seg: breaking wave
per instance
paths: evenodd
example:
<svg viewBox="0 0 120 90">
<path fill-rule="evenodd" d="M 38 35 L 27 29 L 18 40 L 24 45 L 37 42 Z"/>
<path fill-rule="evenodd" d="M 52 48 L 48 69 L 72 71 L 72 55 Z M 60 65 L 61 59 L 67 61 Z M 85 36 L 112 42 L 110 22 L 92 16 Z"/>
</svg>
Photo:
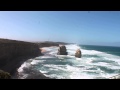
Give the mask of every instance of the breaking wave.
<svg viewBox="0 0 120 90">
<path fill-rule="evenodd" d="M 21 78 L 25 79 L 26 78 L 28 74 L 26 73 L 24 73 L 24 69 L 27 68 L 32 67 L 32 68 L 41 72 L 46 76 L 53 78 L 62 79 L 103 79 L 108 78 L 112 76 L 116 75 L 120 73 L 120 57 L 115 55 L 110 54 L 103 52 L 95 50 L 88 50 L 79 46 L 80 45 L 72 44 L 68 44 L 70 45 L 66 45 L 67 51 L 68 51 L 68 55 L 57 55 L 57 53 L 58 47 L 46 47 L 42 48 L 44 49 L 48 52 L 44 54 L 46 55 L 44 56 L 40 56 L 33 59 L 29 59 L 28 61 L 24 62 L 18 70 L 19 73 L 23 75 L 19 78 Z M 80 48 L 82 52 L 82 58 L 78 58 L 74 57 L 75 51 Z"/>
</svg>

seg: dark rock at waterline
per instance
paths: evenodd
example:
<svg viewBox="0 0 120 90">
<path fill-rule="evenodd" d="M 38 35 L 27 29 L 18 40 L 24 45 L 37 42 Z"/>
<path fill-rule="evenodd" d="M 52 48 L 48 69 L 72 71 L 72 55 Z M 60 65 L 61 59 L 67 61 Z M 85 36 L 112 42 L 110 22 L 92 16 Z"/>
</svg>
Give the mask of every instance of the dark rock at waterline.
<svg viewBox="0 0 120 90">
<path fill-rule="evenodd" d="M 0 79 L 11 79 L 11 77 L 10 73 L 6 72 L 2 70 L 0 70 Z"/>
<path fill-rule="evenodd" d="M 61 55 L 67 55 L 68 53 L 66 47 L 64 45 L 60 45 L 62 46 L 59 46 L 58 53 L 56 54 Z"/>
<path fill-rule="evenodd" d="M 75 57 L 80 58 L 81 58 L 81 51 L 82 50 L 78 49 L 75 54 Z"/>
</svg>

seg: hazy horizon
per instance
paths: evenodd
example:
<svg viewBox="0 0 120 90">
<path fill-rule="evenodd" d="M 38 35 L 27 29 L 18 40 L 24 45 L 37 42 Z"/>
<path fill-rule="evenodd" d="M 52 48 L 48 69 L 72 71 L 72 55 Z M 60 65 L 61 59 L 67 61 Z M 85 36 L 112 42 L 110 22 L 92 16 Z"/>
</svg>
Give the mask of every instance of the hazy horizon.
<svg viewBox="0 0 120 90">
<path fill-rule="evenodd" d="M 96 45 L 115 46 L 120 46 L 120 40 L 119 36 L 120 32 L 119 27 L 120 29 L 120 12 L 118 11 L 89 11 L 91 12 L 85 11 L 0 11 L 0 29 L 1 33 L 0 34 L 0 38 L 2 38 L 18 40 L 33 42 L 46 41 L 65 42 L 72 43 L 76 43 L 88 45 Z"/>
</svg>

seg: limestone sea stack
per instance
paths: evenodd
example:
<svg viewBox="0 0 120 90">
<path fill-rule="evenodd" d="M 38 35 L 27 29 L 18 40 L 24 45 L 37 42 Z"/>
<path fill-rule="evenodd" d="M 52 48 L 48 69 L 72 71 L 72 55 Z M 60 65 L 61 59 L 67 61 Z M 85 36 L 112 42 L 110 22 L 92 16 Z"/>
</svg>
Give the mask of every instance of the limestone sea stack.
<svg viewBox="0 0 120 90">
<path fill-rule="evenodd" d="M 58 53 L 56 54 L 61 55 L 67 55 L 68 53 L 65 46 L 63 45 L 59 45 Z"/>
<path fill-rule="evenodd" d="M 80 58 L 81 58 L 81 51 L 82 50 L 78 49 L 75 54 L 75 57 Z"/>
</svg>

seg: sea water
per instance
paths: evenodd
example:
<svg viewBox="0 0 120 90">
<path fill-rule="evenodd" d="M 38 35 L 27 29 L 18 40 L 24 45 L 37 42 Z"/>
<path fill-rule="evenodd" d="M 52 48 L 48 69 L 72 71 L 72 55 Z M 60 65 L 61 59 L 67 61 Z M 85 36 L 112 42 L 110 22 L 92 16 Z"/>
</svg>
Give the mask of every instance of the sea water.
<svg viewBox="0 0 120 90">
<path fill-rule="evenodd" d="M 22 74 L 21 78 L 25 79 L 26 78 L 28 74 L 24 73 L 24 68 L 27 68 L 32 67 L 32 68 L 41 72 L 46 76 L 49 77 L 59 79 L 106 79 L 115 75 L 119 74 L 120 72 L 120 47 L 116 47 L 98 46 L 82 45 L 72 44 L 68 44 L 70 45 L 66 45 L 67 50 L 68 54 L 69 55 L 57 55 L 58 47 L 46 47 L 42 48 L 45 49 L 47 51 L 44 56 L 40 56 L 33 59 L 30 59 L 23 63 L 19 69 L 18 68 L 18 72 Z M 77 58 L 74 56 L 77 49 L 80 49 L 82 53 L 82 58 Z"/>
</svg>

